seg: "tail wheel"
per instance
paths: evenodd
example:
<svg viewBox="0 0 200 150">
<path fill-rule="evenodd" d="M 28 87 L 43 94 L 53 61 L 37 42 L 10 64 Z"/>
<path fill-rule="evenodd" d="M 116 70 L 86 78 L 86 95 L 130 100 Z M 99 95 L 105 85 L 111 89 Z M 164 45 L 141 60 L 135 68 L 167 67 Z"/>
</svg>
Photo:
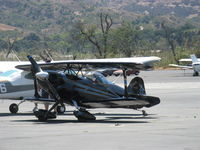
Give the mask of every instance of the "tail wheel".
<svg viewBox="0 0 200 150">
<path fill-rule="evenodd" d="M 17 104 L 14 103 L 10 105 L 9 108 L 10 112 L 14 114 L 16 114 L 17 113 L 19 109 Z"/>
<path fill-rule="evenodd" d="M 143 116 L 147 116 L 148 115 L 145 110 L 142 110 L 142 112 Z"/>
</svg>

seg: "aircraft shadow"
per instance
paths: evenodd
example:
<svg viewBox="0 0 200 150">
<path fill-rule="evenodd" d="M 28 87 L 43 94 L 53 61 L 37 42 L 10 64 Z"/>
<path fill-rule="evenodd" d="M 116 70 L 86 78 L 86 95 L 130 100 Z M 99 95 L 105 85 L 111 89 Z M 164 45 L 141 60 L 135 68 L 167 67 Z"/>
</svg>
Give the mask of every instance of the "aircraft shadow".
<svg viewBox="0 0 200 150">
<path fill-rule="evenodd" d="M 0 113 L 0 117 L 14 116 L 34 116 L 33 112 L 31 110 L 30 112 L 26 112 L 22 113 L 20 112 L 15 114 L 9 113 Z M 74 111 L 66 111 L 66 113 L 71 113 Z M 61 115 L 69 115 L 67 114 L 58 114 Z M 72 113 L 71 115 L 73 115 Z"/>
<path fill-rule="evenodd" d="M 96 117 L 97 119 L 94 121 L 80 122 L 74 117 L 74 119 L 68 119 L 67 116 L 75 116 L 73 115 L 73 111 L 67 111 L 63 114 L 59 114 L 58 117 L 61 116 L 66 116 L 66 119 L 57 119 L 47 120 L 46 122 L 42 122 L 38 121 L 36 117 L 34 116 L 33 112 L 29 111 L 31 112 L 19 113 L 15 114 L 7 113 L 0 113 L 0 117 L 15 116 L 32 116 L 33 118 L 34 119 L 24 120 L 11 120 L 14 122 L 33 122 L 37 124 L 51 124 L 70 123 L 92 123 L 111 124 L 126 124 L 145 123 L 150 123 L 149 120 L 156 119 L 157 119 L 156 114 L 148 114 L 148 116 L 143 116 L 142 114 L 138 114 L 122 113 L 123 114 L 117 113 L 93 113 Z M 102 117 L 100 118 L 98 117 Z M 103 117 L 103 120 L 102 118 Z"/>
<path fill-rule="evenodd" d="M 32 116 L 34 114 L 32 112 L 29 112 L 25 113 L 19 113 L 15 114 L 9 113 L 0 113 L 0 117 L 14 116 Z"/>
<path fill-rule="evenodd" d="M 88 124 L 86 123 L 92 124 L 90 123 L 96 124 L 102 123 L 100 124 L 127 124 L 144 123 L 151 123 L 148 121 L 155 119 L 157 119 L 157 117 L 153 117 L 154 114 L 151 115 L 151 114 L 147 116 L 143 116 L 138 114 L 104 114 L 100 114 L 99 116 L 105 116 L 105 118 L 99 118 L 98 119 L 98 115 L 95 114 L 96 118 L 97 117 L 95 121 L 93 121 L 79 122 L 74 116 L 74 119 L 69 119 L 68 120 L 67 115 L 74 115 L 72 114 L 67 114 L 66 117 L 66 119 L 51 119 L 44 122 L 41 122 L 37 120 L 38 119 L 34 117 L 34 119 L 28 120 L 14 120 L 14 122 L 33 122 L 37 124 L 53 124 L 70 123 L 81 123 Z"/>
<path fill-rule="evenodd" d="M 99 121 L 97 117 L 97 120 L 93 121 L 79 122 L 80 121 L 76 120 L 76 118 L 73 120 L 69 119 L 71 120 L 66 119 L 66 120 L 57 119 L 53 120 L 50 120 L 43 122 L 38 121 L 36 117 L 35 120 L 14 120 L 11 122 L 34 122 L 36 124 L 57 124 L 66 123 L 64 124 L 69 123 L 74 123 L 78 124 L 77 123 L 81 124 L 85 123 L 83 124 L 91 124 L 91 123 L 95 124 L 99 123 L 97 124 L 101 123 L 102 124 L 128 124 L 143 123 L 151 123 L 147 121 L 136 121 L 130 120 L 132 121 L 128 120 L 118 120 L 118 119 L 116 120 L 112 118 L 113 119 L 109 118 L 105 119 L 99 119 Z"/>
</svg>

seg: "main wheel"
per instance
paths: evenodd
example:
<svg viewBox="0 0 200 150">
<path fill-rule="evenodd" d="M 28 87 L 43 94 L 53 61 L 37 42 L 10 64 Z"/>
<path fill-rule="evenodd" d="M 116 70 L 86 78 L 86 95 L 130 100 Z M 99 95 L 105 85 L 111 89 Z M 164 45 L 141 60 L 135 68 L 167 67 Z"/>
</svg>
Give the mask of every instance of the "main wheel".
<svg viewBox="0 0 200 150">
<path fill-rule="evenodd" d="M 74 113 L 75 117 L 79 120 L 77 121 L 84 122 L 89 121 L 96 120 L 96 117 L 87 111 L 85 110 L 80 110 L 82 111 L 78 110 L 80 111 L 74 111 Z"/>
<path fill-rule="evenodd" d="M 64 105 L 60 106 L 57 106 L 57 110 L 58 114 L 63 114 L 64 113 L 66 109 Z"/>
<path fill-rule="evenodd" d="M 39 110 L 34 112 L 34 114 L 38 119 L 40 121 L 47 121 L 49 119 L 55 119 L 57 116 L 55 112 L 48 112 L 48 113 L 47 115 L 47 110 L 39 109 Z"/>
<path fill-rule="evenodd" d="M 19 109 L 17 104 L 14 103 L 10 105 L 9 108 L 10 112 L 14 114 L 16 114 L 17 113 Z"/>
<path fill-rule="evenodd" d="M 193 74 L 193 76 L 199 76 L 199 73 L 195 71 Z"/>
</svg>

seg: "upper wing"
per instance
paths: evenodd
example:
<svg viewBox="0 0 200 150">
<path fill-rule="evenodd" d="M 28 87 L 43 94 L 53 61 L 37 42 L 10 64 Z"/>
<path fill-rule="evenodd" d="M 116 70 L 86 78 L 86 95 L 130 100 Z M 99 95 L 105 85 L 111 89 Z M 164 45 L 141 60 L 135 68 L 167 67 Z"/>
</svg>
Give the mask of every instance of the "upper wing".
<svg viewBox="0 0 200 150">
<path fill-rule="evenodd" d="M 193 69 L 193 67 L 191 66 L 187 66 L 174 64 L 169 64 L 169 66 L 176 67 L 184 69 Z"/>
<path fill-rule="evenodd" d="M 152 66 L 153 63 L 158 61 L 161 59 L 158 57 L 150 56 L 152 57 L 139 57 L 123 58 L 119 58 L 101 59 L 94 59 L 76 60 L 57 61 L 54 61 L 50 63 L 38 63 L 43 70 L 62 70 L 67 68 L 68 67 L 76 68 L 89 69 L 109 68 L 116 68 L 120 69 L 124 68 L 131 69 L 147 69 Z M 30 63 L 28 64 L 20 65 L 16 66 L 16 68 L 24 70 L 29 71 L 31 70 L 31 66 Z"/>
</svg>

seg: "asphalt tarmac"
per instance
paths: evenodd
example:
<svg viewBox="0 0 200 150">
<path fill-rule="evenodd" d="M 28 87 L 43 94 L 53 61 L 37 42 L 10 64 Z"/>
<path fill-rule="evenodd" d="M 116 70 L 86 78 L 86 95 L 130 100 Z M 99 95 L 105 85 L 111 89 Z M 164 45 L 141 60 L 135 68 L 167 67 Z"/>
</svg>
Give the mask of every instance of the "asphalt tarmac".
<svg viewBox="0 0 200 150">
<path fill-rule="evenodd" d="M 160 97 L 161 103 L 155 107 L 143 109 L 150 115 L 144 117 L 137 111 L 126 109 L 94 109 L 89 111 L 95 115 L 98 120 L 90 122 L 81 123 L 72 115 L 74 108 L 67 106 L 67 110 L 64 115 L 60 115 L 56 119 L 45 122 L 40 122 L 32 115 L 33 103 L 27 102 L 21 105 L 19 114 L 14 115 L 9 113 L 8 107 L 14 101 L 4 100 L 0 100 L 0 150 L 59 150 L 63 149 L 68 150 L 75 150 L 79 149 L 86 150 L 165 150 L 200 150 L 200 77 L 192 77 L 192 71 L 170 70 L 165 71 L 151 71 L 141 72 L 140 76 L 144 78 L 146 85 L 147 94 Z M 122 85 L 123 81 L 121 78 L 107 77 L 112 81 L 118 84 Z M 129 82 L 133 77 L 128 77 Z"/>
</svg>

